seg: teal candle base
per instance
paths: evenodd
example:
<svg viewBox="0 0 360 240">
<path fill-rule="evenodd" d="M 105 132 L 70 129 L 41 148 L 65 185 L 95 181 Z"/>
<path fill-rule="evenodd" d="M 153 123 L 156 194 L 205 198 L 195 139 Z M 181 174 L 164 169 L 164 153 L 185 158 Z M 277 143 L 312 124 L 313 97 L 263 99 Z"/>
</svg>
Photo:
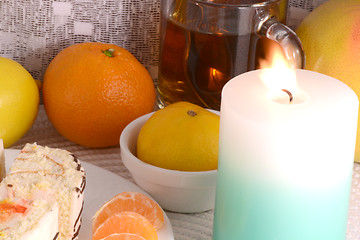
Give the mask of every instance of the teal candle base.
<svg viewBox="0 0 360 240">
<path fill-rule="evenodd" d="M 351 183 L 352 169 L 349 169 L 349 177 L 342 182 L 324 188 L 318 187 L 301 187 L 286 181 L 280 182 L 273 182 L 269 179 L 264 178 L 246 177 L 253 175 L 247 171 L 239 172 L 234 177 L 234 170 L 223 168 L 219 166 L 214 223 L 213 240 L 344 240 L 346 236 L 347 216 Z"/>
</svg>

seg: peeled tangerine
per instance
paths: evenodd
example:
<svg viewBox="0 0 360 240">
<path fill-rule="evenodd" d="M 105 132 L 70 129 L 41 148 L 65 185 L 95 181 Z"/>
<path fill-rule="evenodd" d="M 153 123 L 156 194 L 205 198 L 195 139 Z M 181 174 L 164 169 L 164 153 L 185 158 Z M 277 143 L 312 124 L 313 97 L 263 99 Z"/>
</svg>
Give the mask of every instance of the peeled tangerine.
<svg viewBox="0 0 360 240">
<path fill-rule="evenodd" d="M 157 231 L 159 229 L 164 225 L 164 214 L 162 209 L 155 201 L 143 194 L 138 192 L 123 192 L 116 195 L 106 202 L 101 207 L 96 213 L 93 218 L 92 229 L 94 233 L 98 227 L 108 218 L 113 214 L 122 212 L 127 211 L 135 212 L 140 214 L 147 218 Z"/>
<path fill-rule="evenodd" d="M 199 106 L 186 102 L 178 102 L 169 105 L 162 109 L 155 112 L 146 122 L 143 126 L 139 134 L 137 142 L 137 157 L 141 160 L 148 163 L 162 168 L 183 171 L 204 171 L 217 169 L 219 132 L 219 123 L 220 117 L 216 114 L 209 111 Z"/>
<path fill-rule="evenodd" d="M 333 77 L 347 84 L 359 97 L 360 95 L 360 4 L 360 0 L 331 0 L 321 5 L 314 10 L 305 18 L 296 31 L 303 45 L 306 56 L 306 69 L 322 73 Z M 359 119 L 355 158 L 355 162 L 360 162 L 360 117 Z"/>
<path fill-rule="evenodd" d="M 93 218 L 92 231 L 92 240 L 158 240 L 157 232 L 164 224 L 164 213 L 160 206 L 155 201 L 143 194 L 138 192 L 123 192 L 118 194 L 102 205 L 100 209 L 96 213 Z"/>
<path fill-rule="evenodd" d="M 105 222 L 100 225 L 92 235 L 92 240 L 100 240 L 109 236 L 116 233 L 131 233 L 134 235 L 138 235 L 147 240 L 158 240 L 157 231 L 149 221 L 143 216 L 135 212 L 121 212 L 119 213 L 115 213 L 105 220 Z"/>
</svg>

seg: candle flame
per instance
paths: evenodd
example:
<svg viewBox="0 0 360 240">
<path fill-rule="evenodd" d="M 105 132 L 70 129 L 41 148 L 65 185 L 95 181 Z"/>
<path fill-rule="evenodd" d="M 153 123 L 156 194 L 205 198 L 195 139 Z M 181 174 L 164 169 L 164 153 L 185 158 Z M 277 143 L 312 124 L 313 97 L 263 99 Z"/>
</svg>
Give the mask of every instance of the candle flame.
<svg viewBox="0 0 360 240">
<path fill-rule="evenodd" d="M 263 70 L 261 77 L 263 81 L 269 88 L 272 93 L 277 94 L 285 89 L 291 93 L 294 94 L 297 88 L 296 83 L 296 75 L 295 70 L 290 67 L 282 53 L 277 51 L 272 53 L 271 62 L 264 60 L 260 62 L 260 66 Z"/>
</svg>

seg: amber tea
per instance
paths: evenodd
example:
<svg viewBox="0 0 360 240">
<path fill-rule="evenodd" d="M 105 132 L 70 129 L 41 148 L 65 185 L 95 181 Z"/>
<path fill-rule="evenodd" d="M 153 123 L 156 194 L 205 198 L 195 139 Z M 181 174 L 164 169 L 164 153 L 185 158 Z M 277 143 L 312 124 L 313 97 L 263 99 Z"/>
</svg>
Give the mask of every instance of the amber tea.
<svg viewBox="0 0 360 240">
<path fill-rule="evenodd" d="M 185 29 L 171 21 L 167 21 L 162 52 L 160 62 L 160 72 L 158 82 L 158 89 L 161 99 L 166 105 L 170 103 L 185 100 L 212 109 L 219 109 L 221 92 L 222 88 L 227 81 L 236 76 L 244 72 L 251 70 L 256 69 L 258 65 L 258 59 L 266 57 L 264 51 L 272 44 L 269 40 L 264 38 L 260 39 L 256 34 L 237 35 L 233 34 L 223 34 L 199 32 L 191 30 Z"/>
<path fill-rule="evenodd" d="M 162 0 L 160 59 L 158 82 L 157 86 L 158 94 L 158 104 L 160 108 L 174 102 L 181 101 L 188 101 L 207 108 L 219 110 L 220 106 L 222 88 L 230 79 L 244 72 L 257 69 L 259 65 L 259 60 L 266 59 L 269 55 L 270 49 L 279 48 L 281 52 L 296 56 L 295 52 L 302 52 L 302 47 L 296 43 L 297 36 L 280 21 L 285 23 L 287 0 L 274 0 L 268 3 L 261 0 L 262 4 L 257 4 L 259 0 L 236 1 L 230 0 Z M 238 3 L 244 4 L 239 7 Z"/>
</svg>

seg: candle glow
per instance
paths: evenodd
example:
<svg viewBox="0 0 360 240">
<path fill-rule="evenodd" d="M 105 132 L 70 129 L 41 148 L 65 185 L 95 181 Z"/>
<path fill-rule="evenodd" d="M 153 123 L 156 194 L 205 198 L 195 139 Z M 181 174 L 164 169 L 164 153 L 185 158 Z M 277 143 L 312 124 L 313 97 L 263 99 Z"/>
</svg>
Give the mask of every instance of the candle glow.
<svg viewBox="0 0 360 240">
<path fill-rule="evenodd" d="M 260 66 L 263 70 L 261 73 L 261 78 L 264 83 L 269 89 L 269 94 L 271 98 L 276 99 L 280 97 L 285 97 L 284 96 L 289 98 L 290 94 L 293 96 L 297 93 L 296 75 L 295 70 L 290 67 L 283 55 L 279 52 L 274 52 L 272 55 L 271 62 L 264 60 L 260 61 Z"/>
</svg>

